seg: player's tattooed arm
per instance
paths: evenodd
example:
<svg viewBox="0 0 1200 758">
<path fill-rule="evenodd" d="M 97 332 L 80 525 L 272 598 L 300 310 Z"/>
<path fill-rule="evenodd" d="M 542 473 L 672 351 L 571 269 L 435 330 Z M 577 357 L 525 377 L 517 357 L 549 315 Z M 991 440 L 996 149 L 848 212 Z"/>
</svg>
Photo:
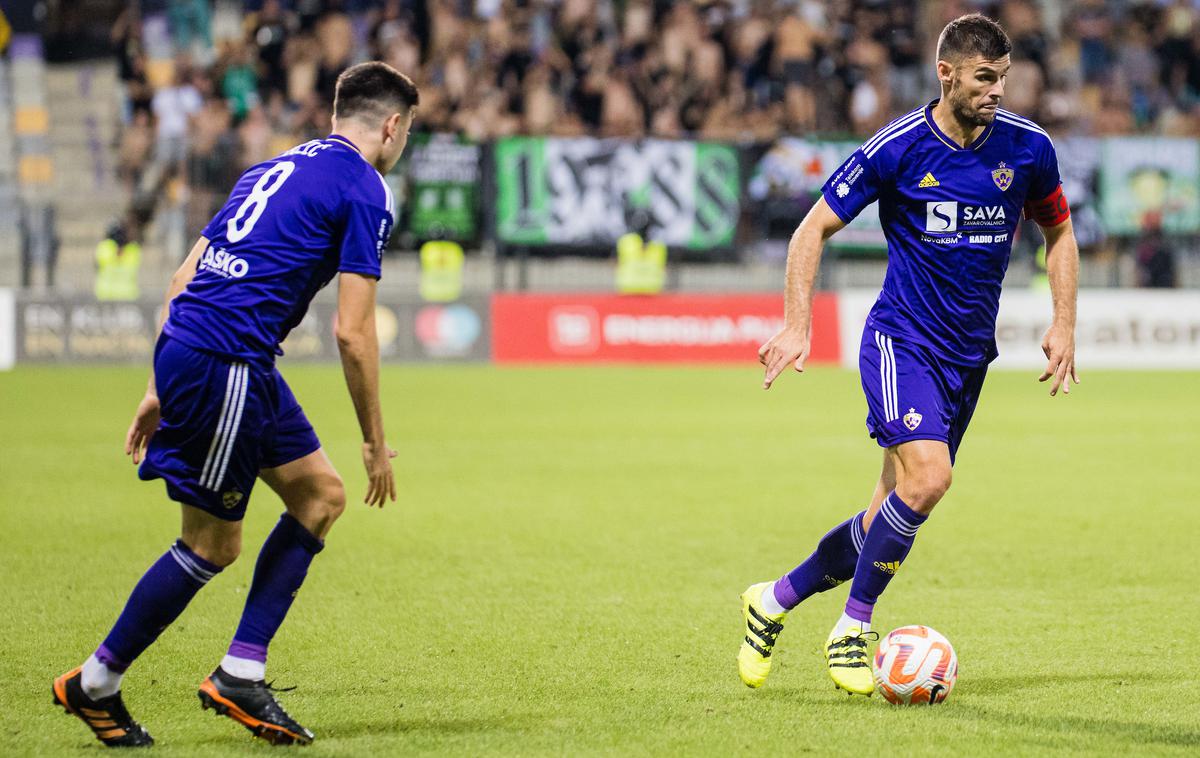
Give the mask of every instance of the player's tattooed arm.
<svg viewBox="0 0 1200 758">
<path fill-rule="evenodd" d="M 335 331 L 345 377 L 363 436 L 362 452 L 369 483 L 364 502 L 382 507 L 388 498 L 395 502 L 396 490 L 391 461 L 397 454 L 386 444 L 379 395 L 379 349 L 376 333 L 375 313 L 377 280 L 373 277 L 344 271 L 339 278 L 337 322 Z"/>
<path fill-rule="evenodd" d="M 160 418 L 160 408 L 152 363 L 146 392 L 139 404 L 127 433 L 125 443 L 125 454 L 130 456 L 135 465 L 139 464 L 143 456 L 145 448 L 158 426 Z M 172 277 L 165 298 L 163 308 L 159 316 L 156 334 L 160 333 L 168 314 L 170 302 L 189 284 L 195 274 L 199 259 L 208 245 L 208 240 L 201 236 L 187 257 Z"/>
<path fill-rule="evenodd" d="M 1079 383 L 1075 363 L 1075 334 L 1078 269 L 1078 247 L 1073 233 L 1072 220 L 1068 217 L 1056 225 L 1042 228 L 1046 244 L 1047 269 L 1053 304 L 1053 320 L 1043 339 L 1042 348 L 1048 362 L 1039 380 L 1043 382 L 1053 378 L 1049 395 L 1055 396 L 1060 388 L 1068 395 L 1070 382 Z"/>
<path fill-rule="evenodd" d="M 785 324 L 782 330 L 759 348 L 759 361 L 765 366 L 764 389 L 769 389 L 774 380 L 792 363 L 796 371 L 802 372 L 809 353 L 811 336 L 812 292 L 825 242 L 845 225 L 821 196 L 791 237 L 788 250 L 785 292 Z"/>
</svg>

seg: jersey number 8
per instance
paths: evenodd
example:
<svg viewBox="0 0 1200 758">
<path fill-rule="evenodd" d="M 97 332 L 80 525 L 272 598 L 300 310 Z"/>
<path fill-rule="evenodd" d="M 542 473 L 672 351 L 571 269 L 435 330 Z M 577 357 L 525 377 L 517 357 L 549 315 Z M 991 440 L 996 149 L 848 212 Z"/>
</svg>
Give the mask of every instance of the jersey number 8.
<svg viewBox="0 0 1200 758">
<path fill-rule="evenodd" d="M 264 211 L 269 198 L 279 190 L 295 168 L 295 163 L 290 161 L 281 161 L 265 172 L 256 183 L 233 217 L 227 223 L 227 240 L 231 243 L 235 243 L 246 237 L 252 230 Z"/>
</svg>

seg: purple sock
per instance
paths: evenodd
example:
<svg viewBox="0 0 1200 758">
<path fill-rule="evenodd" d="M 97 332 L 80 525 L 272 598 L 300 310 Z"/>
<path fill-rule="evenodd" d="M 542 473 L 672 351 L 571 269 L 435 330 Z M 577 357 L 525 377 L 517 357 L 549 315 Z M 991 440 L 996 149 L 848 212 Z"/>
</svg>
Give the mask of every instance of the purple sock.
<svg viewBox="0 0 1200 758">
<path fill-rule="evenodd" d="M 269 644 L 282 623 L 304 579 L 313 557 L 323 549 L 324 543 L 312 534 L 289 514 L 284 513 L 264 543 L 259 555 L 242 617 L 227 654 L 235 657 L 265 662 Z"/>
<path fill-rule="evenodd" d="M 927 518 L 912 510 L 893 491 L 884 501 L 866 536 L 857 564 L 845 610 L 850 617 L 865 622 L 870 622 L 874 605 L 910 551 L 918 529 Z"/>
<path fill-rule="evenodd" d="M 136 585 L 126 605 L 112 629 L 95 653 L 97 658 L 113 671 L 124 672 L 132 662 L 154 642 L 158 637 L 182 612 L 198 591 L 222 569 L 198 556 L 181 540 L 177 540 L 146 572 Z"/>
<path fill-rule="evenodd" d="M 805 561 L 776 582 L 774 589 L 776 601 L 784 608 L 790 610 L 812 595 L 832 588 L 852 578 L 864 538 L 862 523 L 865 510 L 835 527 L 821 539 L 815 552 Z"/>
</svg>

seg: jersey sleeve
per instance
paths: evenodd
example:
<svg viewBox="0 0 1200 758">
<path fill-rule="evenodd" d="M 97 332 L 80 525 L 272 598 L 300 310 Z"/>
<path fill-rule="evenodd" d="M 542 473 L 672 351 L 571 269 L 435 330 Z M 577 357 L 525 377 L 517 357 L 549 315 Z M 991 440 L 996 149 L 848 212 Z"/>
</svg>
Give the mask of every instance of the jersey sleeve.
<svg viewBox="0 0 1200 758">
<path fill-rule="evenodd" d="M 848 224 L 865 208 L 878 198 L 881 187 L 881 155 L 868 156 L 863 147 L 859 147 L 830 177 L 822 188 L 822 193 L 828 205 L 841 220 Z"/>
<path fill-rule="evenodd" d="M 381 275 L 381 258 L 390 236 L 394 223 L 392 194 L 381 177 L 371 169 L 374 179 L 368 174 L 359 182 L 360 186 L 348 193 L 344 204 L 345 222 L 339 257 L 338 271 L 367 275 L 378 279 Z"/>
<path fill-rule="evenodd" d="M 1056 151 L 1049 138 L 1045 138 L 1040 141 L 1036 154 L 1035 169 L 1024 208 L 1025 218 L 1033 220 L 1043 227 L 1053 227 L 1065 221 L 1070 215 L 1069 205 L 1063 192 Z"/>
</svg>

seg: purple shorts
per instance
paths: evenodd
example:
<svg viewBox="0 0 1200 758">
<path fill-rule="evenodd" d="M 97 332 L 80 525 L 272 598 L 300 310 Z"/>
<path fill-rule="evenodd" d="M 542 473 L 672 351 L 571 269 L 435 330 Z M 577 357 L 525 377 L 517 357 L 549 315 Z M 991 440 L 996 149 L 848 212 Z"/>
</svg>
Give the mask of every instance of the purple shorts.
<svg viewBox="0 0 1200 758">
<path fill-rule="evenodd" d="M 944 361 L 923 345 L 898 340 L 867 327 L 864 331 L 860 352 L 860 376 L 868 407 L 866 423 L 870 435 L 884 448 L 915 440 L 924 439 L 941 440 L 948 444 L 952 463 L 977 404 L 987 371 L 987 365 L 964 366 Z"/>
<path fill-rule="evenodd" d="M 170 499 L 199 508 L 222 519 L 233 521 L 242 519 L 260 469 L 279 466 L 312 453 L 321 446 L 317 436 L 286 382 L 274 367 L 260 367 L 195 349 L 164 334 L 156 346 L 154 362 L 156 384 L 161 404 L 161 421 L 149 444 L 138 474 L 142 480 L 164 478 Z"/>
</svg>

